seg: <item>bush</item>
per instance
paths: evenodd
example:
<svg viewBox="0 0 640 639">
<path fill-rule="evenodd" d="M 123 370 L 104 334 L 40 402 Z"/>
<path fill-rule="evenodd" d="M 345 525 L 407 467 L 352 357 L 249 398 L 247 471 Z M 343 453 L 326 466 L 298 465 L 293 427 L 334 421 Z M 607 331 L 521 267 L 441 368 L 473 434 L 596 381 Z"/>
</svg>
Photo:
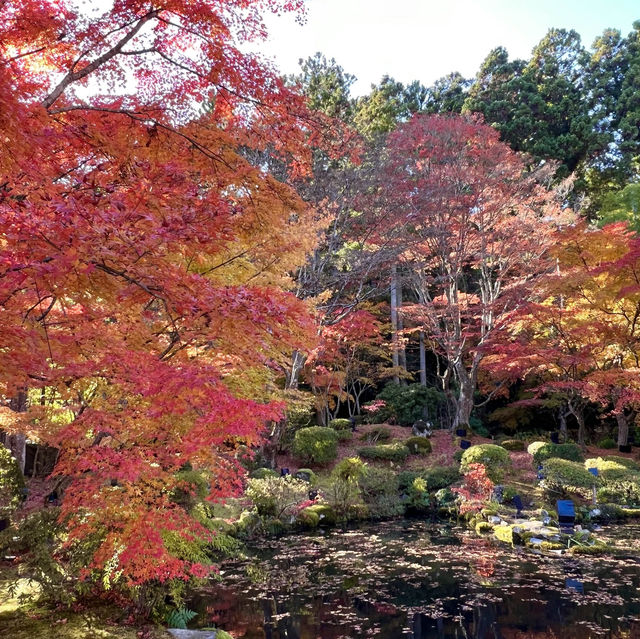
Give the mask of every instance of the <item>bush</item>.
<svg viewBox="0 0 640 639">
<path fill-rule="evenodd" d="M 536 465 L 541 463 L 550 458 L 567 460 L 575 462 L 583 462 L 584 458 L 580 446 L 571 442 L 561 444 L 545 443 L 536 450 L 533 454 L 533 460 Z"/>
<path fill-rule="evenodd" d="M 422 512 L 430 508 L 430 497 L 426 481 L 421 477 L 416 477 L 408 487 L 406 493 L 407 499 L 406 503 L 407 509 L 416 512 Z"/>
<path fill-rule="evenodd" d="M 268 476 L 262 479 L 249 479 L 246 493 L 253 503 L 259 515 L 266 517 L 280 517 L 287 516 L 293 513 L 297 505 L 307 500 L 309 487 L 307 482 L 288 475 L 283 477 L 272 477 Z"/>
<path fill-rule="evenodd" d="M 471 416 L 469 420 L 469 424 L 471 431 L 480 437 L 487 438 L 491 436 L 489 431 L 479 418 Z"/>
<path fill-rule="evenodd" d="M 616 448 L 616 443 L 612 438 L 608 437 L 597 442 L 597 446 L 600 448 L 607 449 L 612 449 Z"/>
<path fill-rule="evenodd" d="M 278 477 L 278 473 L 274 470 L 269 468 L 258 468 L 250 473 L 250 478 L 255 479 L 263 479 L 266 477 Z"/>
<path fill-rule="evenodd" d="M 302 429 L 296 432 L 293 443 L 292 452 L 295 457 L 303 461 L 318 464 L 325 464 L 334 460 L 337 456 L 337 438 L 336 431 L 330 428 L 316 426 Z"/>
<path fill-rule="evenodd" d="M 336 430 L 337 439 L 340 443 L 341 442 L 351 441 L 353 437 L 353 433 L 349 430 Z"/>
<path fill-rule="evenodd" d="M 461 457 L 460 472 L 466 474 L 471 464 L 481 464 L 485 466 L 488 477 L 494 482 L 499 482 L 503 476 L 504 470 L 512 464 L 507 450 L 499 446 L 492 444 L 479 444 L 471 447 L 464 451 Z"/>
<path fill-rule="evenodd" d="M 358 450 L 358 454 L 361 458 L 373 460 L 382 460 L 402 462 L 406 459 L 409 454 L 409 448 L 398 442 L 391 444 L 384 444 L 376 446 L 365 447 Z"/>
<path fill-rule="evenodd" d="M 640 475 L 638 471 L 631 468 L 627 465 L 619 462 L 620 458 L 611 456 L 604 458 L 601 457 L 588 459 L 584 462 L 585 468 L 597 468 L 599 472 L 599 476 L 606 481 L 632 481 L 640 479 Z"/>
<path fill-rule="evenodd" d="M 434 388 L 430 388 L 417 384 L 402 386 L 391 383 L 386 386 L 376 398 L 384 401 L 386 405 L 378 412 L 378 417 L 383 420 L 394 420 L 397 424 L 410 425 L 424 417 L 425 412 L 430 415 L 437 414 L 439 406 L 445 403 L 446 399 L 443 393 Z"/>
<path fill-rule="evenodd" d="M 360 440 L 372 444 L 374 444 L 380 441 L 387 441 L 391 439 L 391 433 L 390 429 L 384 426 L 377 426 L 360 435 Z"/>
<path fill-rule="evenodd" d="M 537 453 L 540 449 L 548 444 L 548 442 L 540 441 L 535 441 L 528 445 L 527 450 L 528 453 L 533 456 Z"/>
<path fill-rule="evenodd" d="M 432 447 L 430 440 L 426 438 L 422 437 L 411 437 L 403 442 L 405 446 L 409 449 L 410 454 L 416 454 L 425 455 L 431 453 Z"/>
<path fill-rule="evenodd" d="M 337 520 L 335 512 L 329 504 L 315 504 L 304 509 L 305 511 L 316 515 L 318 518 L 319 525 L 335 525 Z"/>
<path fill-rule="evenodd" d="M 610 455 L 603 458 L 606 461 L 611 461 L 623 466 L 631 470 L 640 471 L 640 464 L 634 460 L 629 458 L 614 455 Z"/>
<path fill-rule="evenodd" d="M 461 463 L 462 457 L 465 451 L 464 452 L 462 449 L 458 449 L 453 455 L 453 461 L 459 464 Z"/>
<path fill-rule="evenodd" d="M 345 458 L 338 462 L 333 469 L 331 474 L 333 478 L 345 481 L 357 481 L 366 471 L 366 465 L 359 457 L 352 457 L 350 458 Z"/>
<path fill-rule="evenodd" d="M 301 429 L 314 425 L 316 417 L 315 399 L 314 395 L 310 392 L 298 390 L 288 390 L 285 392 L 286 410 L 286 425 L 279 444 L 280 449 L 289 449 L 292 445 L 296 432 Z"/>
<path fill-rule="evenodd" d="M 329 427 L 337 431 L 350 430 L 351 424 L 349 419 L 343 418 L 335 418 L 337 419 L 330 420 L 328 424 Z"/>
<path fill-rule="evenodd" d="M 597 480 L 581 463 L 559 458 L 548 458 L 543 463 L 543 471 L 545 478 L 545 487 L 560 492 L 568 491 L 571 492 L 581 492 L 584 490 L 590 489 L 596 484 Z"/>
<path fill-rule="evenodd" d="M 520 440 L 510 439 L 512 440 L 506 440 L 502 441 L 500 445 L 504 448 L 509 451 L 525 451 L 525 443 Z"/>
<path fill-rule="evenodd" d="M 24 495 L 25 489 L 25 485 L 24 478 L 17 461 L 11 454 L 10 450 L 4 446 L 0 444 L 0 519 L 8 518 L 11 514 L 19 505 Z"/>
<path fill-rule="evenodd" d="M 419 471 L 405 470 L 400 472 L 398 475 L 399 486 L 401 491 L 406 493 L 416 478 L 421 478 L 426 482 L 426 486 L 429 491 L 435 491 L 449 486 L 460 479 L 459 471 L 454 467 L 449 466 L 447 467 L 435 467 Z"/>
<path fill-rule="evenodd" d="M 315 485 L 317 481 L 317 477 L 315 473 L 310 469 L 304 468 L 300 468 L 295 472 L 293 476 L 298 479 L 305 481 L 312 485 Z"/>
<path fill-rule="evenodd" d="M 399 484 L 396 474 L 387 469 L 372 467 L 367 467 L 366 472 L 359 478 L 358 483 L 363 501 L 369 508 L 370 515 L 373 519 L 392 517 L 402 514 L 404 509 L 399 497 Z"/>
</svg>

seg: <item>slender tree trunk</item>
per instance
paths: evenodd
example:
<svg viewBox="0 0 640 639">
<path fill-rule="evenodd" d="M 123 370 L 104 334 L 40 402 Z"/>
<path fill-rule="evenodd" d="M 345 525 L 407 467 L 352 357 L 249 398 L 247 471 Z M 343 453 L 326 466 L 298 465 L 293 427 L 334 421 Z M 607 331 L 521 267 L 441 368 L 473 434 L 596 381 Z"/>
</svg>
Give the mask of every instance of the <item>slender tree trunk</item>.
<svg viewBox="0 0 640 639">
<path fill-rule="evenodd" d="M 563 406 L 559 409 L 560 429 L 560 433 L 562 437 L 562 441 L 565 442 L 568 440 L 567 414 L 567 412 Z"/>
<path fill-rule="evenodd" d="M 618 437 L 617 441 L 618 445 L 625 445 L 628 443 L 629 427 L 629 422 L 626 415 L 622 412 L 617 414 L 616 418 L 618 429 Z"/>
<path fill-rule="evenodd" d="M 293 352 L 292 359 L 291 368 L 288 374 L 285 386 L 288 389 L 298 389 L 300 374 L 306 362 L 306 355 L 297 350 Z"/>
<path fill-rule="evenodd" d="M 12 455 L 17 461 L 23 474 L 24 474 L 26 457 L 26 435 L 22 434 L 8 434 L 5 439 L 5 445 L 10 450 Z M 26 412 L 27 408 L 27 394 L 26 390 L 21 390 L 10 400 L 9 405 L 10 409 L 16 412 Z"/>
<path fill-rule="evenodd" d="M 407 369 L 406 350 L 402 334 L 404 326 L 404 322 L 402 313 L 403 301 L 402 283 L 400 281 L 397 285 L 397 309 L 399 309 L 397 312 L 398 340 L 398 362 L 400 367 L 406 371 Z M 401 381 L 403 385 L 407 383 L 404 377 Z"/>
<path fill-rule="evenodd" d="M 426 370 L 426 357 L 425 336 L 424 332 L 420 330 L 419 335 L 419 343 L 420 365 L 420 383 L 423 387 L 427 385 Z"/>
<path fill-rule="evenodd" d="M 392 344 L 392 365 L 394 369 L 398 369 L 400 365 L 399 362 L 399 346 L 398 323 L 398 318 L 397 275 L 397 267 L 394 263 L 391 272 L 390 296 L 391 316 Z M 396 372 L 393 379 L 395 384 L 399 384 L 400 380 L 399 376 Z"/>
<path fill-rule="evenodd" d="M 473 406 L 473 396 L 475 388 L 474 379 L 473 375 L 468 372 L 462 365 L 456 366 L 456 376 L 458 380 L 460 388 L 458 397 L 456 401 L 456 414 L 454 419 L 453 428 L 464 426 L 468 426 Z"/>
</svg>

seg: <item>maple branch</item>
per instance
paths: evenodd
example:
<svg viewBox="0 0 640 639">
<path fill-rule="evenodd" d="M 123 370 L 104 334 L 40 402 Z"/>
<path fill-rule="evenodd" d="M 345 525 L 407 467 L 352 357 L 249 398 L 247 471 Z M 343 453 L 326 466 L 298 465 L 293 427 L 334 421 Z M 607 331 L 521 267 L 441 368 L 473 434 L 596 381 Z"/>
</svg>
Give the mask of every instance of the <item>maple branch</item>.
<svg viewBox="0 0 640 639">
<path fill-rule="evenodd" d="M 10 58 L 3 60 L 1 64 L 8 64 L 21 58 L 36 54 L 48 48 L 46 44 L 36 49 L 18 54 Z"/>
<path fill-rule="evenodd" d="M 53 90 L 44 100 L 42 104 L 48 110 L 56 101 L 70 84 L 79 80 L 85 77 L 94 71 L 120 53 L 123 47 L 134 38 L 146 23 L 153 18 L 157 17 L 159 10 L 154 9 L 139 19 L 133 28 L 126 34 L 110 49 L 77 72 L 72 70 L 78 62 L 75 62 L 73 67 Z"/>
<path fill-rule="evenodd" d="M 130 276 L 124 271 L 118 271 L 118 270 L 108 266 L 102 262 L 91 261 L 90 263 L 97 268 L 108 274 L 124 279 L 132 284 L 139 287 L 153 297 L 165 301 L 162 295 L 158 294 L 162 289 L 158 287 L 150 287 Z"/>
</svg>

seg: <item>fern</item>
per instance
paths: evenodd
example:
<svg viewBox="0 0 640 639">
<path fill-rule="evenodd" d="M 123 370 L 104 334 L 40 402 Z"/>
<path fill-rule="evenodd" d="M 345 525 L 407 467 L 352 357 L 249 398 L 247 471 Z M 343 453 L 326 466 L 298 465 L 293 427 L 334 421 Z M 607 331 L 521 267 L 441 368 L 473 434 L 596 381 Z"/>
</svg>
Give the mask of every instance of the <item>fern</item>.
<svg viewBox="0 0 640 639">
<path fill-rule="evenodd" d="M 187 629 L 187 624 L 198 615 L 195 611 L 185 608 L 177 608 L 167 614 L 166 619 L 168 627 L 176 629 Z"/>
</svg>

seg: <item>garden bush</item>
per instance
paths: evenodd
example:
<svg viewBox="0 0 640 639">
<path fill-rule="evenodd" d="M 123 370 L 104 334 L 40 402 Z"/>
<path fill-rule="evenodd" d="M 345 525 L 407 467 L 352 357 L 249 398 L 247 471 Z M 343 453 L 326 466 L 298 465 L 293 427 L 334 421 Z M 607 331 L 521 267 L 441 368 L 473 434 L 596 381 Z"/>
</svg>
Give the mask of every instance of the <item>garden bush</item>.
<svg viewBox="0 0 640 639">
<path fill-rule="evenodd" d="M 541 463 L 550 458 L 563 459 L 575 462 L 584 462 L 584 457 L 582 451 L 579 445 L 571 442 L 561 444 L 545 443 L 544 445 L 537 448 L 533 454 L 533 460 L 536 465 Z"/>
<path fill-rule="evenodd" d="M 619 462 L 620 458 L 611 456 L 603 458 L 601 457 L 587 459 L 584 463 L 585 468 L 597 468 L 599 472 L 599 476 L 605 481 L 638 481 L 640 477 L 638 470 L 629 467 L 629 466 Z"/>
<path fill-rule="evenodd" d="M 606 461 L 611 461 L 621 465 L 632 470 L 640 471 L 640 464 L 633 459 L 625 457 L 613 455 L 609 455 L 602 458 Z"/>
<path fill-rule="evenodd" d="M 597 442 L 597 446 L 600 448 L 607 449 L 612 449 L 616 448 L 616 443 L 612 438 L 608 437 Z"/>
<path fill-rule="evenodd" d="M 394 461 L 401 462 L 405 460 L 409 454 L 409 449 L 399 442 L 391 444 L 383 444 L 375 446 L 365 447 L 358 450 L 358 455 L 364 459 Z"/>
<path fill-rule="evenodd" d="M 19 505 L 23 497 L 25 489 L 25 485 L 24 478 L 17 461 L 11 454 L 10 450 L 0 443 L 0 519 L 8 518 L 11 514 Z"/>
<path fill-rule="evenodd" d="M 372 444 L 374 444 L 380 441 L 387 441 L 391 439 L 391 433 L 390 429 L 384 426 L 377 426 L 365 432 L 360 435 L 360 440 Z"/>
<path fill-rule="evenodd" d="M 505 469 L 511 465 L 511 462 L 508 451 L 501 447 L 493 444 L 479 444 L 471 447 L 464 451 L 461 457 L 460 470 L 461 474 L 466 474 L 471 464 L 481 464 L 485 466 L 488 477 L 494 482 L 498 482 L 502 479 Z"/>
<path fill-rule="evenodd" d="M 250 478 L 255 479 L 263 479 L 266 477 L 278 477 L 278 473 L 273 469 L 267 468 L 262 467 L 255 470 L 250 473 Z"/>
<path fill-rule="evenodd" d="M 542 441 L 534 441 L 527 446 L 527 451 L 530 455 L 534 455 L 542 448 L 546 445 L 548 444 L 548 442 Z"/>
<path fill-rule="evenodd" d="M 505 440 L 500 443 L 502 447 L 509 451 L 524 451 L 526 447 L 524 441 L 515 439 Z"/>
<path fill-rule="evenodd" d="M 293 443 L 295 435 L 298 430 L 312 426 L 316 423 L 316 414 L 315 397 L 311 392 L 298 390 L 288 390 L 285 392 L 286 410 L 286 424 L 279 445 L 281 449 L 290 449 Z"/>
<path fill-rule="evenodd" d="M 265 517 L 285 517 L 290 515 L 295 511 L 295 507 L 308 499 L 309 483 L 288 475 L 283 477 L 274 477 L 268 476 L 261 479 L 249 479 L 246 494 L 251 500 L 260 516 Z"/>
<path fill-rule="evenodd" d="M 597 491 L 597 498 L 598 502 L 607 502 L 620 505 L 629 506 L 633 506 L 640 505 L 640 486 L 637 481 L 608 481 Z"/>
<path fill-rule="evenodd" d="M 431 502 L 427 484 L 424 478 L 420 477 L 416 477 L 407 488 L 406 493 L 406 505 L 407 511 L 417 513 L 426 511 L 430 508 Z"/>
<path fill-rule="evenodd" d="M 336 430 L 336 434 L 338 442 L 342 442 L 351 441 L 353 438 L 353 433 L 349 430 Z"/>
<path fill-rule="evenodd" d="M 378 414 L 378 418 L 385 421 L 392 420 L 401 425 L 410 425 L 420 419 L 424 419 L 425 414 L 432 416 L 437 414 L 439 406 L 447 401 L 444 394 L 436 389 L 427 387 L 420 384 L 413 384 L 402 386 L 392 383 L 386 386 L 376 399 L 384 400 L 385 404 Z"/>
<path fill-rule="evenodd" d="M 339 431 L 350 430 L 351 426 L 350 420 L 345 418 L 337 418 L 329 421 L 328 426 L 333 429 Z"/>
<path fill-rule="evenodd" d="M 462 457 L 465 451 L 461 449 L 455 451 L 453 455 L 453 459 L 457 464 L 461 464 Z"/>
<path fill-rule="evenodd" d="M 429 491 L 435 491 L 449 486 L 460 479 L 460 475 L 456 467 L 449 466 L 435 467 L 418 471 L 414 470 L 407 470 L 401 471 L 398 475 L 399 486 L 401 491 L 406 493 L 408 489 L 416 478 L 420 478 L 424 480 Z"/>
<path fill-rule="evenodd" d="M 303 462 L 319 464 L 325 464 L 336 459 L 337 455 L 337 438 L 336 431 L 330 428 L 316 426 L 302 429 L 297 431 L 294 438 L 292 449 L 292 454 Z"/>
<path fill-rule="evenodd" d="M 546 488 L 559 492 L 577 492 L 582 493 L 588 489 L 590 489 L 599 481 L 580 463 L 566 459 L 556 458 L 548 458 L 543 463 L 543 471 L 545 478 L 544 483 Z"/>
<path fill-rule="evenodd" d="M 358 481 L 361 496 L 364 502 L 368 506 L 370 515 L 373 519 L 386 518 L 400 515 L 405 511 L 399 495 L 399 484 L 397 474 L 388 469 L 372 467 L 368 467 Z"/>
<path fill-rule="evenodd" d="M 424 437 L 411 437 L 403 442 L 405 446 L 409 449 L 410 454 L 416 454 L 425 455 L 431 453 L 432 447 L 430 440 Z"/>
<path fill-rule="evenodd" d="M 320 526 L 327 525 L 335 525 L 337 518 L 335 512 L 331 506 L 327 504 L 315 504 L 304 509 L 306 511 L 314 514 L 318 516 L 319 524 Z"/>
<path fill-rule="evenodd" d="M 356 481 L 363 475 L 366 470 L 366 464 L 358 457 L 352 457 L 350 458 L 345 458 L 336 464 L 331 473 L 332 477 L 346 481 Z"/>
</svg>

